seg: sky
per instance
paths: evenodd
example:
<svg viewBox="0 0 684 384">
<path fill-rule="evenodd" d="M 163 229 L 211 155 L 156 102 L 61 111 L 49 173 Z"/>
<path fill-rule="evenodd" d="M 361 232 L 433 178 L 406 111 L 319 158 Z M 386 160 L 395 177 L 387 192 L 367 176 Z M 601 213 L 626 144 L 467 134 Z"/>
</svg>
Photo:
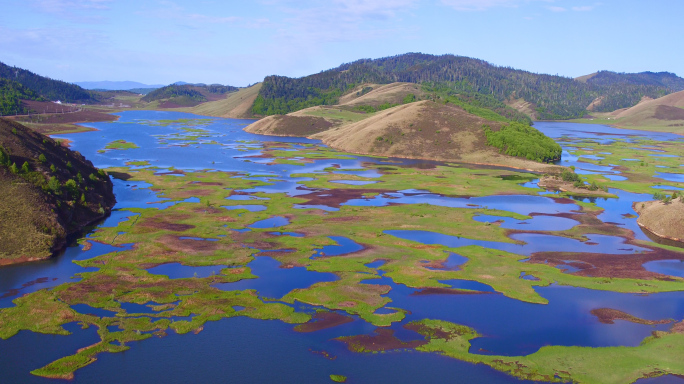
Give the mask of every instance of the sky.
<svg viewBox="0 0 684 384">
<path fill-rule="evenodd" d="M 684 0 L 462 0 L 257 0 L 249 1 L 191 0 L 3 0 L 0 15 L 0 62 L 64 81 L 137 81 L 148 84 L 168 84 L 179 81 L 247 86 L 274 74 L 295 77 L 305 76 L 363 58 L 378 58 L 410 52 L 467 56 L 485 60 L 493 64 L 536 72 L 575 77 L 603 70 L 622 72 L 669 71 L 684 77 L 684 22 Z"/>
</svg>

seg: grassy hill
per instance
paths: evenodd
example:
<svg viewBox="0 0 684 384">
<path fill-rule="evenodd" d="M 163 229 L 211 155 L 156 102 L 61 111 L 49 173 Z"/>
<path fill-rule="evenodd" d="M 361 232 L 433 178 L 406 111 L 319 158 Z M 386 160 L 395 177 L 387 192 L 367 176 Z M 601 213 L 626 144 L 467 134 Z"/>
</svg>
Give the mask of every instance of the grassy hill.
<svg viewBox="0 0 684 384">
<path fill-rule="evenodd" d="M 555 172 L 557 167 L 543 162 L 560 159 L 561 149 L 555 142 L 527 124 L 509 120 L 491 110 L 467 104 L 460 105 L 441 98 L 438 102 L 430 100 L 409 101 L 383 109 L 367 111 L 358 106 L 388 105 L 387 97 L 396 98 L 409 91 L 415 91 L 414 84 L 397 83 L 389 86 L 367 85 L 358 90 L 373 88 L 364 92 L 358 91 L 343 100 L 344 104 L 332 106 L 315 106 L 284 115 L 269 116 L 246 127 L 245 131 L 258 134 L 286 136 L 303 136 L 321 140 L 327 145 L 346 152 L 386 156 L 497 165 L 547 172 Z M 418 94 L 422 98 L 428 95 Z"/>
<path fill-rule="evenodd" d="M 327 71 L 296 79 L 282 76 L 267 76 L 253 106 L 253 114 L 258 115 L 284 114 L 313 106 L 340 104 L 343 97 L 355 91 L 361 84 L 388 84 L 398 82 L 421 84 L 429 83 L 433 87 L 448 87 L 451 94 L 472 98 L 489 97 L 503 103 L 509 100 L 522 99 L 534 107 L 536 117 L 540 119 L 565 119 L 581 117 L 587 114 L 586 108 L 599 98 L 601 103 L 595 103 L 594 111 L 605 112 L 635 105 L 644 96 L 655 98 L 677 91 L 684 80 L 671 74 L 617 74 L 609 72 L 600 72 L 581 81 L 566 77 L 532 73 L 507 67 L 499 67 L 478 59 L 449 55 L 436 56 L 417 53 L 401 55 L 372 60 L 366 59 L 355 61 Z"/>
<path fill-rule="evenodd" d="M 115 202 L 111 182 L 105 172 L 97 169 L 79 153 L 71 151 L 54 140 L 13 121 L 0 118 L 0 205 L 0 265 L 47 258 L 65 245 L 67 235 L 77 232 L 90 223 L 108 215 Z"/>
<path fill-rule="evenodd" d="M 585 122 L 605 124 L 610 124 L 622 128 L 669 132 L 684 134 L 684 90 L 655 99 L 645 98 L 635 106 L 618 110 L 608 113 L 593 113 L 588 118 L 577 120 L 579 122 Z"/>
<path fill-rule="evenodd" d="M 220 99 L 203 103 L 193 107 L 181 109 L 183 111 L 193 113 L 200 115 L 221 117 L 230 118 L 247 118 L 252 117 L 251 108 L 263 83 L 259 83 L 246 88 L 242 88 L 234 92 L 229 93 Z"/>
</svg>

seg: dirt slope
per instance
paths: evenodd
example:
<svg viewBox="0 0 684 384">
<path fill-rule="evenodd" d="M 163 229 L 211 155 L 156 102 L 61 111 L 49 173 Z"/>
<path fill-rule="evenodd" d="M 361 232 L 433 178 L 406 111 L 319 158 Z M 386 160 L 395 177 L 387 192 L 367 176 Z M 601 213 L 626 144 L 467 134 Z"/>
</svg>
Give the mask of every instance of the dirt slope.
<svg viewBox="0 0 684 384">
<path fill-rule="evenodd" d="M 322 117 L 308 116 L 298 115 L 300 116 L 286 115 L 273 115 L 262 119 L 246 127 L 244 131 L 257 134 L 279 136 L 287 136 L 306 137 L 330 129 L 334 124 Z"/>
<path fill-rule="evenodd" d="M 634 209 L 639 215 L 637 222 L 641 227 L 662 238 L 680 242 L 684 242 L 684 201 L 681 197 L 666 204 L 661 201 L 638 202 L 634 204 Z"/>
<path fill-rule="evenodd" d="M 190 108 L 185 108 L 179 110 L 192 113 L 200 115 L 220 117 L 231 118 L 247 118 L 251 117 L 251 108 L 263 83 L 259 83 L 247 88 L 243 88 L 238 91 L 229 94 L 224 98 L 214 101 L 209 101 Z"/>
<path fill-rule="evenodd" d="M 411 83 L 400 83 L 398 82 L 379 86 L 375 85 L 372 91 L 358 97 L 344 97 L 340 99 L 339 105 L 357 106 L 358 105 L 371 105 L 376 107 L 385 103 L 396 104 L 401 104 L 405 97 L 410 94 L 414 94 L 418 100 L 425 94 L 421 89 L 420 85 Z M 357 95 L 353 92 L 348 95 Z"/>
<path fill-rule="evenodd" d="M 106 174 L 100 172 L 80 154 L 60 145 L 55 141 L 13 121 L 0 119 L 0 145 L 2 152 L 0 159 L 0 265 L 46 258 L 65 245 L 66 236 L 109 214 L 115 201 L 111 182 Z M 22 169 L 25 162 L 27 167 Z"/>
</svg>

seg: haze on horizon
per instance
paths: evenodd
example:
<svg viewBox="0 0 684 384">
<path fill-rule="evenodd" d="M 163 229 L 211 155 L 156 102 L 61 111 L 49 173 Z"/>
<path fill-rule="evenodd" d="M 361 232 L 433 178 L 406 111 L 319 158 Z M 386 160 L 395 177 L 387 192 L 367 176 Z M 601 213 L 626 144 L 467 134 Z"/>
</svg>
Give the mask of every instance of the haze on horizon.
<svg viewBox="0 0 684 384">
<path fill-rule="evenodd" d="M 410 52 L 462 55 L 482 59 L 494 64 L 536 72 L 575 77 L 606 69 L 619 72 L 666 71 L 684 75 L 684 53 L 678 40 L 684 33 L 680 18 L 684 11 L 684 2 L 660 0 L 651 1 L 537 0 L 354 0 L 312 1 L 268 0 L 246 2 L 142 0 L 6 0 L 0 18 L 0 61 L 57 79 L 68 81 L 136 81 L 149 84 L 167 84 L 177 81 L 216 83 L 242 86 L 261 81 L 266 75 L 304 76 L 362 58 L 376 58 Z"/>
</svg>

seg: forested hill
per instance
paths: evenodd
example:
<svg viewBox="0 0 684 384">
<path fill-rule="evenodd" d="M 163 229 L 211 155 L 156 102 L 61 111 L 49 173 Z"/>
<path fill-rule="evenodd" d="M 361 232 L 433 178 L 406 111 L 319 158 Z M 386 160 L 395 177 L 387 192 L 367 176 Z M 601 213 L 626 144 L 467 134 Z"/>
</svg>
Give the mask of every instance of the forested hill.
<svg viewBox="0 0 684 384">
<path fill-rule="evenodd" d="M 435 83 L 450 87 L 452 92 L 464 94 L 470 96 L 477 94 L 491 95 L 500 101 L 522 98 L 535 105 L 538 119 L 563 119 L 579 117 L 587 113 L 586 108 L 600 97 L 601 102 L 594 106 L 595 111 L 609 111 L 634 105 L 644 96 L 655 98 L 677 90 L 677 84 L 684 79 L 679 78 L 650 83 L 643 80 L 637 81 L 623 74 L 615 74 L 620 78 L 626 78 L 626 81 L 602 81 L 607 75 L 597 74 L 598 79 L 585 82 L 566 77 L 532 73 L 507 67 L 494 66 L 482 60 L 452 55 L 439 56 L 416 53 L 410 53 L 386 58 L 358 60 L 324 72 L 297 79 L 280 76 L 267 76 L 253 109 L 253 113 L 266 115 L 289 112 L 314 105 L 335 104 L 339 97 L 354 86 L 364 83 L 390 83 L 394 82 Z M 642 74 L 635 74 L 637 79 L 649 78 Z"/>
<path fill-rule="evenodd" d="M 147 102 L 158 100 L 177 98 L 183 98 L 191 101 L 200 102 L 204 102 L 211 98 L 211 95 L 222 95 L 239 90 L 237 87 L 215 84 L 208 85 L 202 84 L 171 84 L 171 85 L 151 91 L 144 97 L 140 100 Z"/>
<path fill-rule="evenodd" d="M 71 103 L 90 103 L 96 101 L 93 95 L 86 90 L 76 85 L 62 81 L 56 80 L 41 76 L 24 69 L 9 66 L 0 62 L 0 78 L 7 79 L 19 83 L 24 87 L 45 98 L 52 101 L 59 100 Z"/>
<path fill-rule="evenodd" d="M 0 116 L 3 116 L 15 114 L 23 114 L 27 112 L 26 108 L 22 105 L 20 100 L 42 100 L 42 97 L 29 89 L 25 88 L 22 84 L 6 79 L 0 78 Z"/>
<path fill-rule="evenodd" d="M 619 73 L 608 71 L 600 71 L 586 79 L 588 83 L 599 86 L 624 85 L 641 85 L 658 87 L 662 88 L 666 88 L 674 92 L 676 92 L 684 90 L 684 79 L 679 77 L 672 73 L 666 72 Z"/>
</svg>

